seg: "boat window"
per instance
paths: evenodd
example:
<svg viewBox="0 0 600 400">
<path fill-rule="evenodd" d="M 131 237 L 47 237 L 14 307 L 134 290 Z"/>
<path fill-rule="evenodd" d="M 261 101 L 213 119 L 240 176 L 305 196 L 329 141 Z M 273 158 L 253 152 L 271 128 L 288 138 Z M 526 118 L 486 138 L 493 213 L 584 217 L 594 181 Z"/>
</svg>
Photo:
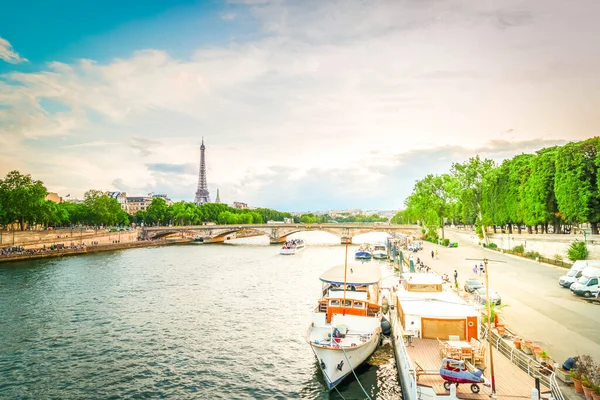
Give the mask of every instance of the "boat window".
<svg viewBox="0 0 600 400">
<path fill-rule="evenodd" d="M 354 307 L 355 308 L 364 308 L 364 304 L 365 303 L 356 301 L 355 300 L 353 308 Z"/>
<path fill-rule="evenodd" d="M 345 300 L 344 306 L 347 307 L 352 307 L 352 300 Z"/>
<path fill-rule="evenodd" d="M 340 305 L 340 301 L 338 300 L 330 300 L 330 306 L 336 307 Z"/>
</svg>

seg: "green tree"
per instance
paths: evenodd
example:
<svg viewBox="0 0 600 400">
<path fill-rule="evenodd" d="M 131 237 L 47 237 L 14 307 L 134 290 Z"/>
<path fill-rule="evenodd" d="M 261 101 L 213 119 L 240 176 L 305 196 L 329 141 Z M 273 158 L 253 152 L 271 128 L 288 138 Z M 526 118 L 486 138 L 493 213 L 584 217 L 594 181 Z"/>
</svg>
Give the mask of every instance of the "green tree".
<svg viewBox="0 0 600 400">
<path fill-rule="evenodd" d="M 580 142 L 567 144 L 557 150 L 556 161 L 555 183 L 554 187 L 558 208 L 568 223 L 575 223 L 590 222 L 593 234 L 598 234 L 598 223 L 600 219 L 600 202 L 597 175 L 598 146 L 600 138 L 596 137 Z"/>
<path fill-rule="evenodd" d="M 588 255 L 588 250 L 585 242 L 579 240 L 575 240 L 571 245 L 568 250 L 568 258 L 572 261 L 583 260 L 587 259 Z"/>
<path fill-rule="evenodd" d="M 560 229 L 560 219 L 557 215 L 559 211 L 554 190 L 554 184 L 556 165 L 557 147 L 553 147 L 538 151 L 537 156 L 532 160 L 531 173 L 526 185 L 524 198 L 525 202 L 524 217 L 526 224 L 536 226 L 540 223 L 543 231 L 548 232 L 548 223 L 554 224 L 554 233 L 558 233 Z"/>
<path fill-rule="evenodd" d="M 477 220 L 479 224 L 483 225 L 482 200 L 483 185 L 484 177 L 495 167 L 495 163 L 489 159 L 483 160 L 476 156 L 461 164 L 455 162 L 451 168 L 451 174 L 457 181 L 459 199 L 463 204 L 463 218 L 464 222 Z M 485 226 L 481 227 L 485 237 Z"/>
<path fill-rule="evenodd" d="M 84 204 L 89 208 L 90 216 L 89 220 L 92 224 L 99 225 L 114 225 L 119 222 L 121 213 L 121 206 L 116 199 L 107 197 L 102 191 L 96 190 L 89 190 L 84 195 Z"/>
<path fill-rule="evenodd" d="M 162 198 L 156 197 L 152 199 L 151 204 L 147 207 L 146 212 L 146 217 L 145 219 L 146 223 L 155 224 L 165 223 L 168 217 L 166 201 Z"/>
<path fill-rule="evenodd" d="M 34 222 L 44 204 L 47 194 L 47 190 L 41 181 L 37 180 L 33 180 L 29 174 L 23 175 L 18 171 L 15 170 L 8 173 L 4 179 L 0 181 L 0 202 L 3 210 L 2 215 L 3 219 L 2 223 L 6 224 L 18 221 L 20 225 L 20 229 L 24 230 L 26 222 L 30 223 Z"/>
</svg>

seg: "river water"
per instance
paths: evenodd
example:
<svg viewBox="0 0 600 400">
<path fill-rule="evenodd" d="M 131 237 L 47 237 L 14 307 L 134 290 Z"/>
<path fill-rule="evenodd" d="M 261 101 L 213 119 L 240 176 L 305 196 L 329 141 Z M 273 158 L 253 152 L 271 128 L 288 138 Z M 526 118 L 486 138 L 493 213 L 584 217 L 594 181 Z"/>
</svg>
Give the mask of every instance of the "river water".
<svg viewBox="0 0 600 400">
<path fill-rule="evenodd" d="M 56 259 L 0 264 L 0 399 L 111 399 L 134 398 L 214 399 L 366 399 L 356 379 L 348 379 L 338 387 L 341 394 L 328 392 L 310 347 L 304 340 L 309 318 L 320 293 L 319 275 L 330 267 L 344 262 L 344 246 L 329 244 L 340 240 L 315 233 L 301 235 L 309 246 L 296 256 L 280 256 L 278 246 L 268 246 L 266 238 L 241 239 L 225 245 L 196 244 L 136 249 Z M 399 399 L 400 393 L 391 345 L 384 343 L 369 361 L 357 371 L 360 381 L 373 399 Z M 361 237 L 372 243 L 374 233 Z"/>
</svg>

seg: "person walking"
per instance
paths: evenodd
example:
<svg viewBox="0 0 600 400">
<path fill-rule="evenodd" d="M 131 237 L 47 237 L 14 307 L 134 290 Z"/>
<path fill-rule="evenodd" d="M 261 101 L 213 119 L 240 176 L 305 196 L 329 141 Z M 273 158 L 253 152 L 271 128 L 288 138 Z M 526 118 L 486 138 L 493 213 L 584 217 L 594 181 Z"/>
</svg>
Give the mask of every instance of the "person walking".
<svg viewBox="0 0 600 400">
<path fill-rule="evenodd" d="M 438 259 L 439 259 L 439 254 L 437 250 L 435 252 L 435 258 Z"/>
<path fill-rule="evenodd" d="M 476 263 L 474 267 L 473 266 L 473 271 L 474 275 L 477 275 L 478 273 L 478 267 Z"/>
<path fill-rule="evenodd" d="M 434 252 L 432 249 L 431 254 L 432 260 L 434 257 Z"/>
<path fill-rule="evenodd" d="M 454 277 L 455 285 L 459 284 L 458 283 L 457 278 L 458 278 L 458 274 L 457 270 L 454 270 Z"/>
<path fill-rule="evenodd" d="M 484 272 L 484 267 L 483 263 L 480 263 L 479 270 L 481 276 Z"/>
</svg>

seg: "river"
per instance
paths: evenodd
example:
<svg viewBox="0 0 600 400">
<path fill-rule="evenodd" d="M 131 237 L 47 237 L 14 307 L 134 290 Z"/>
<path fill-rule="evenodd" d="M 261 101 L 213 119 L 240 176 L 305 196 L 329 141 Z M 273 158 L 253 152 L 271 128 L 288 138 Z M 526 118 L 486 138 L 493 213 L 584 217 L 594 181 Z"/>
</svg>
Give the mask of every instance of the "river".
<svg viewBox="0 0 600 400">
<path fill-rule="evenodd" d="M 228 244 L 195 244 L 136 249 L 64 258 L 13 263 L 0 265 L 0 399 L 77 399 L 166 398 L 189 399 L 366 399 L 356 379 L 347 379 L 338 388 L 341 394 L 327 390 L 311 349 L 304 339 L 310 313 L 316 305 L 321 285 L 318 278 L 323 271 L 344 261 L 344 246 L 332 245 L 340 240 L 326 234 L 313 232 L 293 235 L 305 239 L 308 248 L 294 256 L 280 256 L 278 246 L 269 246 L 266 237 L 241 239 Z M 371 359 L 357 371 L 360 381 L 373 399 L 399 399 L 400 393 L 391 345 L 384 342 Z M 373 233 L 356 239 L 371 242 L 383 238 Z"/>
</svg>

